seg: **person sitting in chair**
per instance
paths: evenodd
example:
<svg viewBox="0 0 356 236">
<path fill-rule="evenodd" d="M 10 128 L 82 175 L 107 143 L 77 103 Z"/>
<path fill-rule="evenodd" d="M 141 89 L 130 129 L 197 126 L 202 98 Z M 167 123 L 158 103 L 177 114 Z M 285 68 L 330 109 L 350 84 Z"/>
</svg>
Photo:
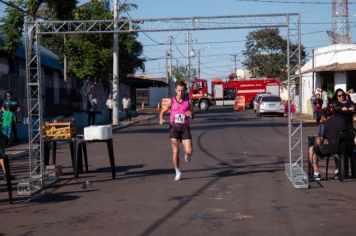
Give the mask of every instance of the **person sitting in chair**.
<svg viewBox="0 0 356 236">
<path fill-rule="evenodd" d="M 325 108 L 321 110 L 321 118 L 322 122 L 319 127 L 318 136 L 316 139 L 316 144 L 310 147 L 309 152 L 309 158 L 313 168 L 314 172 L 310 177 L 311 180 L 317 180 L 317 181 L 321 180 L 321 175 L 319 171 L 318 158 L 323 158 L 334 155 L 338 154 L 337 145 L 337 138 L 338 132 L 346 129 L 346 124 L 343 118 L 334 115 L 332 111 Z M 338 177 L 339 162 L 337 158 L 334 158 L 336 169 L 334 178 L 337 179 Z M 324 142 L 327 138 L 328 142 L 326 145 Z"/>
</svg>

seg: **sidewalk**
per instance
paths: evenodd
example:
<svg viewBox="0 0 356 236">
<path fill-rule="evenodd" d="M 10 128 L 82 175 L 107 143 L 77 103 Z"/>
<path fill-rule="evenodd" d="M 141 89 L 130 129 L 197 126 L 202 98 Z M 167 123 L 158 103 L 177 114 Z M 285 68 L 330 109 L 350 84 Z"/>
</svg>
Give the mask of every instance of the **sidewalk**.
<svg viewBox="0 0 356 236">
<path fill-rule="evenodd" d="M 140 122 L 152 119 L 158 116 L 158 112 L 156 111 L 150 111 L 145 110 L 143 111 L 139 111 L 137 116 L 136 117 L 132 117 L 131 121 L 120 121 L 118 125 L 113 126 L 113 131 L 116 131 L 136 124 Z M 5 153 L 11 158 L 9 159 L 14 159 L 21 158 L 28 155 L 28 143 L 26 142 L 27 143 L 23 143 L 5 148 Z M 83 128 L 79 128 L 77 131 L 77 134 L 82 134 L 83 132 Z"/>
</svg>

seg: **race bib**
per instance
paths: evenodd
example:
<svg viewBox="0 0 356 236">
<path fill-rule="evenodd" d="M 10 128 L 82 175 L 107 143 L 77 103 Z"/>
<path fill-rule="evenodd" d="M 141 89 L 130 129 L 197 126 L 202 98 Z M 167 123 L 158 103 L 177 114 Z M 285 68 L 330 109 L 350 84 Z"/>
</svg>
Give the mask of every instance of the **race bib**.
<svg viewBox="0 0 356 236">
<path fill-rule="evenodd" d="M 178 124 L 184 124 L 185 120 L 185 115 L 183 114 L 175 114 L 175 123 Z"/>
</svg>

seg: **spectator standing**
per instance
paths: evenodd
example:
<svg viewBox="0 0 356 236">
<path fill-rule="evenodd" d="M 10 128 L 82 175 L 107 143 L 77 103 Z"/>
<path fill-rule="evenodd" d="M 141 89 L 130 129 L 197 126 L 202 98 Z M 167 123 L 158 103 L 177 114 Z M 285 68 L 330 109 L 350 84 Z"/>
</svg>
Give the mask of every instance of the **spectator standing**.
<svg viewBox="0 0 356 236">
<path fill-rule="evenodd" d="M 122 98 L 122 103 L 123 109 L 125 113 L 125 120 L 127 120 L 131 121 L 131 113 L 130 109 L 131 105 L 131 99 L 126 96 L 128 95 L 124 95 L 123 100 Z"/>
<path fill-rule="evenodd" d="M 321 95 L 321 99 L 323 100 L 322 109 L 327 108 L 328 106 L 328 96 L 326 91 L 324 90 L 322 90 Z"/>
<path fill-rule="evenodd" d="M 111 122 L 112 122 L 112 118 L 113 102 L 112 96 L 110 93 L 106 102 L 106 106 L 108 110 L 109 120 Z"/>
<path fill-rule="evenodd" d="M 335 114 L 335 116 L 340 117 L 344 120 L 347 129 L 352 129 L 353 127 L 353 117 L 355 110 L 355 106 L 351 99 L 347 100 L 346 97 L 346 93 L 341 89 L 337 89 L 334 94 L 333 99 L 333 110 Z"/>
<path fill-rule="evenodd" d="M 323 106 L 323 100 L 321 98 L 320 93 L 317 93 L 316 96 L 316 98 L 314 102 L 315 112 L 316 117 L 315 119 L 317 124 L 320 124 L 321 115 L 321 111 Z"/>
<path fill-rule="evenodd" d="M 296 107 L 293 100 L 291 98 L 290 103 L 290 117 L 291 121 L 293 121 L 296 111 Z M 288 102 L 287 100 L 284 106 L 284 111 L 285 115 L 283 116 L 288 117 Z"/>
<path fill-rule="evenodd" d="M 313 115 L 313 119 L 316 119 L 315 106 L 315 100 L 316 98 L 315 93 L 316 92 L 312 91 L 312 95 L 310 99 L 310 102 L 312 107 Z"/>
<path fill-rule="evenodd" d="M 13 124 L 15 121 L 15 116 L 14 112 L 10 111 L 11 110 L 7 110 L 3 112 L 2 119 L 2 132 L 6 140 L 5 143 L 7 145 L 12 143 L 14 137 L 13 128 Z"/>
<path fill-rule="evenodd" d="M 349 92 L 351 100 L 355 105 L 356 103 L 356 94 L 353 89 L 350 89 Z"/>
<path fill-rule="evenodd" d="M 16 120 L 17 122 L 16 116 L 16 112 L 18 112 L 20 111 L 20 107 L 18 102 L 17 100 L 13 98 L 13 94 L 11 91 L 7 91 L 6 93 L 6 97 L 3 102 L 2 109 L 3 112 L 8 111 L 12 112 L 14 118 L 11 124 L 12 128 L 12 132 L 13 140 L 14 142 L 18 142 L 17 132 L 16 125 Z M 8 114 L 7 116 L 9 116 Z"/>
<path fill-rule="evenodd" d="M 91 94 L 89 94 L 87 102 L 87 106 L 88 120 L 88 126 L 95 125 L 95 118 L 97 107 L 97 99 Z"/>
</svg>

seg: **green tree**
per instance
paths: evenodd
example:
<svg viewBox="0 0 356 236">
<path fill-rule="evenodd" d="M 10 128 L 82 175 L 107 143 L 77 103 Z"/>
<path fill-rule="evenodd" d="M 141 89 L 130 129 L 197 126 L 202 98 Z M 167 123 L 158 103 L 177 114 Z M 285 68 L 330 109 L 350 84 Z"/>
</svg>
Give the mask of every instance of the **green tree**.
<svg viewBox="0 0 356 236">
<path fill-rule="evenodd" d="M 283 80 L 287 79 L 287 40 L 281 37 L 280 34 L 279 29 L 275 28 L 269 28 L 267 29 L 257 30 L 252 32 L 248 34 L 247 39 L 245 45 L 246 49 L 243 53 L 246 59 L 243 63 L 251 72 L 254 77 L 275 77 L 279 78 Z M 294 55 L 290 60 L 291 68 L 293 68 L 298 62 L 298 55 Z M 301 45 L 301 58 L 304 62 L 305 54 L 304 47 Z M 291 48 L 297 49 L 298 45 L 291 43 Z M 292 70 L 291 73 L 295 73 Z"/>
<path fill-rule="evenodd" d="M 39 16 L 43 18 L 50 19 L 56 19 L 63 20 L 72 19 L 73 15 L 73 10 L 74 10 L 76 6 L 78 1 L 76 0 L 67 0 L 63 1 L 55 0 L 29 0 L 27 4 L 29 5 L 27 5 L 28 11 L 27 9 L 29 20 L 35 21 L 40 12 Z"/>
<path fill-rule="evenodd" d="M 174 66 L 173 65 L 172 70 L 173 77 L 175 77 L 177 82 L 181 81 L 185 83 L 189 82 L 188 81 L 188 72 L 186 67 L 184 66 L 177 66 L 179 67 Z"/>
<path fill-rule="evenodd" d="M 15 51 L 21 44 L 21 36 L 23 28 L 24 20 L 24 14 L 17 9 L 16 9 L 12 7 L 6 7 L 5 12 L 5 17 L 3 17 L 1 21 L 3 22 L 3 23 L 0 29 L 2 34 L 4 38 L 4 43 L 0 46 L 0 50 L 10 56 L 12 56 Z"/>
<path fill-rule="evenodd" d="M 112 79 L 111 75 L 112 71 L 112 56 L 113 38 L 112 34 L 93 34 L 91 35 L 81 35 L 72 37 L 68 41 L 74 40 L 75 41 L 65 44 L 64 51 L 68 59 L 69 72 L 72 78 L 84 79 L 90 82 L 105 82 Z M 140 58 L 143 48 L 141 44 L 137 39 L 137 33 L 127 33 L 119 35 L 119 58 L 120 78 L 125 77 L 127 74 L 134 73 L 137 68 L 143 68 L 144 60 Z M 113 19 L 113 13 L 111 12 L 109 0 L 91 0 L 91 1 L 82 5 L 78 6 L 74 13 L 77 20 L 96 20 Z M 81 50 L 90 46 L 91 44 L 92 50 L 88 49 L 90 53 L 77 54 L 77 50 Z M 92 62 L 97 66 L 94 70 L 91 66 L 91 63 L 87 64 L 77 63 L 77 60 Z M 97 55 L 93 52 L 94 48 L 97 52 Z M 130 7 L 126 6 L 125 9 L 131 9 Z M 81 69 L 86 72 L 82 74 Z M 55 52 L 59 51 L 54 48 Z M 136 5 L 129 5 L 132 7 Z"/>
<path fill-rule="evenodd" d="M 3 38 L 3 42 L 0 46 L 0 52 L 6 55 L 9 61 L 10 73 L 14 71 L 14 65 L 13 60 L 16 49 L 22 44 L 22 35 L 24 20 L 24 13 L 15 8 L 11 7 L 6 7 L 5 12 L 5 16 L 1 19 L 2 25 L 0 28 L 0 32 Z M 19 8 L 24 7 L 23 3 L 24 2 L 20 1 L 15 5 Z"/>
</svg>

